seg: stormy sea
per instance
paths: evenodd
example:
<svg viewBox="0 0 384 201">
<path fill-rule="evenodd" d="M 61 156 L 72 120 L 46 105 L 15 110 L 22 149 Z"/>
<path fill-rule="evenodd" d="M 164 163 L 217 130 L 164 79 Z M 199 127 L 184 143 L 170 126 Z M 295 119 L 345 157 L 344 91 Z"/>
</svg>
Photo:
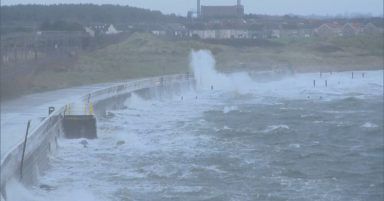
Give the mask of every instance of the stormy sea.
<svg viewBox="0 0 384 201">
<path fill-rule="evenodd" d="M 132 93 L 121 109 L 107 111 L 108 116 L 98 119 L 98 139 L 88 141 L 86 148 L 80 142 L 84 139 L 72 140 L 60 139 L 58 152 L 52 157 L 50 169 L 39 178 L 39 185 L 28 189 L 14 182 L 8 197 L 12 201 L 30 200 L 85 201 L 211 200 L 224 201 L 313 201 L 382 201 L 384 197 L 383 71 L 335 72 L 292 74 L 276 77 L 253 76 L 248 73 L 223 74 L 216 72 L 214 58 L 209 51 L 191 52 L 191 68 L 196 79 L 195 87 L 180 92 L 149 98 Z"/>
</svg>

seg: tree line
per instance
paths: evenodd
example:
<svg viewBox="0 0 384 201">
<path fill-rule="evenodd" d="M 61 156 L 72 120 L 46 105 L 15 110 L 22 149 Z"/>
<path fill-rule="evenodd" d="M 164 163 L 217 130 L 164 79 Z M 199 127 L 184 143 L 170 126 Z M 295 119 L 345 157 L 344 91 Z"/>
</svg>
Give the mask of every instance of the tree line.
<svg viewBox="0 0 384 201">
<path fill-rule="evenodd" d="M 171 14 L 172 15 L 165 15 L 158 11 L 132 7 L 128 6 L 110 5 L 78 4 L 57 4 L 55 5 L 25 5 L 1 6 L 1 16 L 2 32 L 6 31 L 10 32 L 15 31 L 30 31 L 33 29 L 45 28 L 62 26 L 71 29 L 75 29 L 75 26 L 81 25 L 102 24 L 124 24 L 147 23 L 163 23 L 182 22 L 186 19 L 182 17 Z"/>
</svg>

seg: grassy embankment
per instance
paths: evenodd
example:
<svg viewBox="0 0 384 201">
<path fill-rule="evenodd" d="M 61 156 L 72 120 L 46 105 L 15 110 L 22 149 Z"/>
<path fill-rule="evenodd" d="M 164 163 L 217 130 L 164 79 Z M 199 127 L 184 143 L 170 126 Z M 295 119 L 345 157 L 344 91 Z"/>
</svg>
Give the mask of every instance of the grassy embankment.
<svg viewBox="0 0 384 201">
<path fill-rule="evenodd" d="M 135 34 L 125 41 L 90 53 L 79 56 L 75 62 L 67 66 L 65 71 L 47 70 L 34 73 L 28 93 L 88 84 L 160 75 L 165 74 L 189 72 L 189 54 L 192 49 L 210 49 L 216 57 L 218 69 L 222 71 L 251 70 L 265 70 L 290 66 L 297 71 L 326 71 L 331 70 L 336 71 L 362 69 L 383 69 L 383 53 L 384 49 L 382 36 L 370 37 L 338 38 L 326 40 L 316 39 L 286 40 L 278 39 L 262 45 L 257 46 L 247 45 L 242 47 L 208 43 L 200 41 L 170 41 L 157 38 L 149 34 Z"/>
</svg>

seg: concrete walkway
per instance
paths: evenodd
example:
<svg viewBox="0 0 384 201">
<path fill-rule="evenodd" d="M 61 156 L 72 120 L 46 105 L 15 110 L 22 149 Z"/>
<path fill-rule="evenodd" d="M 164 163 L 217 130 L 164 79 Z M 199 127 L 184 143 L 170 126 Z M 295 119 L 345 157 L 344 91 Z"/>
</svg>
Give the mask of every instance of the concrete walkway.
<svg viewBox="0 0 384 201">
<path fill-rule="evenodd" d="M 31 120 L 31 126 L 30 131 L 32 131 L 44 117 L 48 116 L 48 107 L 52 106 L 58 108 L 78 99 L 82 96 L 93 91 L 107 87 L 118 83 L 103 83 L 105 84 L 100 84 L 78 87 L 29 95 L 16 99 L 4 102 L 1 103 L 1 159 L 19 143 L 23 141 L 25 134 L 28 120 Z"/>
</svg>

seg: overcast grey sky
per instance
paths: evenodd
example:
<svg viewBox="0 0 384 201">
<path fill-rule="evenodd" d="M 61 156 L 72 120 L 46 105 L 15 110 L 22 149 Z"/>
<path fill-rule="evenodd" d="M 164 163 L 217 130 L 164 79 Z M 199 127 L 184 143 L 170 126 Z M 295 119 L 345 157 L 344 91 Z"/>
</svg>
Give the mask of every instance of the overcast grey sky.
<svg viewBox="0 0 384 201">
<path fill-rule="evenodd" d="M 288 14 L 311 15 L 309 14 L 323 15 L 354 14 L 354 13 L 379 15 L 383 15 L 383 0 L 242 0 L 246 13 L 269 14 Z M 74 3 L 114 4 L 127 5 L 155 10 L 159 10 L 166 14 L 175 13 L 179 15 L 186 15 L 188 10 L 196 10 L 196 0 L 2 0 L 2 5 L 23 4 L 30 4 L 34 3 L 43 4 Z M 203 5 L 232 5 L 236 4 L 236 0 L 201 0 Z"/>
</svg>

